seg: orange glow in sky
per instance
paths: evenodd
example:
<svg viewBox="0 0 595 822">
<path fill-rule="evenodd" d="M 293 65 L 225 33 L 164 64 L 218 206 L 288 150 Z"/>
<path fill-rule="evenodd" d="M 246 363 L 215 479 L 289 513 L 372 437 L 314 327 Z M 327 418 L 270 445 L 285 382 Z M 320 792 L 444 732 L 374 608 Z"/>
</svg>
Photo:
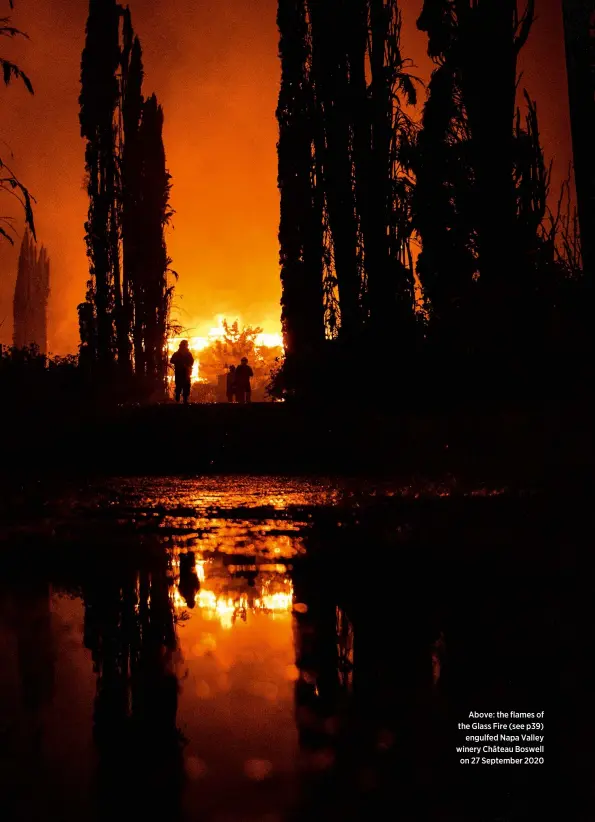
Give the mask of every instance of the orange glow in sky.
<svg viewBox="0 0 595 822">
<path fill-rule="evenodd" d="M 146 96 L 155 91 L 165 113 L 164 136 L 167 160 L 172 177 L 173 227 L 167 231 L 168 250 L 179 276 L 172 315 L 183 327 L 185 337 L 206 337 L 218 317 L 237 318 L 274 336 L 280 333 L 280 288 L 278 255 L 277 126 L 275 115 L 279 84 L 278 38 L 275 0 L 176 0 L 175 4 L 149 0 L 130 0 L 133 23 L 143 45 Z M 19 63 L 32 79 L 36 94 L 31 97 L 19 83 L 1 89 L 3 120 L 0 128 L 1 154 L 38 200 L 35 212 L 39 239 L 47 246 L 53 266 L 49 314 L 49 342 L 52 353 L 75 352 L 78 342 L 77 304 L 84 299 L 88 271 L 83 234 L 88 201 L 84 187 L 84 145 L 79 132 L 80 63 L 88 6 L 86 0 L 49 0 L 36 4 L 16 0 L 12 23 L 27 32 L 31 39 L 3 43 L 3 56 Z M 538 101 L 541 134 L 549 158 L 555 158 L 554 187 L 567 173 L 570 151 L 560 0 L 537 0 L 537 21 L 522 58 L 523 84 Z M 0 343 L 12 342 L 12 305 L 19 240 L 14 249 L 0 242 Z M 432 67 L 426 56 L 426 36 L 415 28 L 422 0 L 403 0 L 403 53 L 414 60 L 417 74 L 426 80 Z M 12 204 L 3 202 L 1 215 L 10 210 Z"/>
</svg>

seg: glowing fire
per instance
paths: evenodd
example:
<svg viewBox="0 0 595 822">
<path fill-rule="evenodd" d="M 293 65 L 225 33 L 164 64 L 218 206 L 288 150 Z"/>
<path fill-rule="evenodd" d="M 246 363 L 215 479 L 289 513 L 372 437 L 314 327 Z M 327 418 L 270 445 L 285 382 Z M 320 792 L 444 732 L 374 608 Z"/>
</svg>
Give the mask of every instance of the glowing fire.
<svg viewBox="0 0 595 822">
<path fill-rule="evenodd" d="M 194 357 L 194 363 L 192 371 L 191 379 L 193 383 L 204 381 L 200 376 L 200 362 L 199 353 L 217 341 L 225 339 L 225 331 L 223 325 L 224 317 L 217 317 L 217 325 L 210 328 L 205 336 L 184 336 L 168 338 L 167 344 L 168 348 L 168 361 L 183 339 L 188 340 L 189 347 Z M 257 346 L 270 347 L 283 347 L 283 342 L 282 336 L 278 333 L 269 333 L 263 332 L 256 336 L 255 342 Z M 171 382 L 173 379 L 173 373 L 168 378 Z M 238 320 L 238 326 L 242 328 L 242 323 Z"/>
</svg>

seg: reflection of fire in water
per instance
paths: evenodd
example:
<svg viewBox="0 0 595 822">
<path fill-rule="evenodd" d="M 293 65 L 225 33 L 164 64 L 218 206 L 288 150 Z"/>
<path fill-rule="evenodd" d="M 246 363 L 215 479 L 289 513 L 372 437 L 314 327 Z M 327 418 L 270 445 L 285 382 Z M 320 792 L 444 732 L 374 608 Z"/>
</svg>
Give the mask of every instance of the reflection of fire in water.
<svg viewBox="0 0 595 822">
<path fill-rule="evenodd" d="M 293 596 L 293 586 L 291 580 L 287 575 L 287 568 L 284 564 L 232 565 L 225 567 L 221 561 L 196 559 L 193 568 L 199 587 L 191 605 L 181 592 L 180 557 L 175 555 L 172 561 L 174 576 L 171 596 L 175 610 L 197 606 L 206 618 L 218 620 L 223 628 L 231 628 L 238 618 L 246 621 L 248 612 L 262 612 L 272 614 L 288 613 L 292 610 Z"/>
<path fill-rule="evenodd" d="M 168 362 L 173 353 L 178 347 L 182 339 L 187 339 L 194 358 L 194 363 L 191 376 L 192 383 L 205 381 L 200 375 L 200 352 L 212 345 L 216 340 L 225 340 L 225 330 L 223 326 L 223 318 L 219 317 L 217 326 L 210 328 L 206 336 L 171 337 L 167 341 Z M 259 333 L 254 340 L 257 347 L 282 347 L 283 343 L 282 335 L 275 333 Z M 173 381 L 173 374 L 168 374 L 168 382 Z"/>
</svg>

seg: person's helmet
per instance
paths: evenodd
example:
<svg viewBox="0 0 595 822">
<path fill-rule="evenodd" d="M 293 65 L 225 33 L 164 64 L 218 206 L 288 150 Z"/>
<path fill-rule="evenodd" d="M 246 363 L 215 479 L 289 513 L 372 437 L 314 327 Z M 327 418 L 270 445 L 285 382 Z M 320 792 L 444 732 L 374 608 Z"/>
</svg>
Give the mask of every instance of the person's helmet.
<svg viewBox="0 0 595 822">
<path fill-rule="evenodd" d="M 248 363 L 248 359 L 247 357 L 243 357 L 241 360 L 241 363 L 246 363 L 246 364 Z"/>
<path fill-rule="evenodd" d="M 180 343 L 180 348 L 187 348 L 189 344 L 188 342 L 189 341 L 184 339 Z"/>
<path fill-rule="evenodd" d="M 235 371 L 236 367 L 236 366 L 232 364 L 232 365 L 229 366 L 229 370 L 231 371 Z"/>
</svg>

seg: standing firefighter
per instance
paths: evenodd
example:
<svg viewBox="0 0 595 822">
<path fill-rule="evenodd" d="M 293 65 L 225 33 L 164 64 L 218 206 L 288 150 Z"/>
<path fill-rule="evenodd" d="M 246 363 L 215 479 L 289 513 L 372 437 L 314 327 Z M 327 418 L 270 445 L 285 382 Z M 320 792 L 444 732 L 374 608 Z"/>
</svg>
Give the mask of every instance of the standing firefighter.
<svg viewBox="0 0 595 822">
<path fill-rule="evenodd" d="M 182 395 L 184 404 L 187 404 L 190 393 L 191 385 L 191 376 L 194 359 L 189 349 L 187 340 L 182 340 L 177 351 L 173 355 L 170 361 L 174 368 L 175 386 L 175 395 L 176 403 L 180 401 Z"/>
<path fill-rule="evenodd" d="M 239 403 L 245 404 L 251 402 L 251 385 L 250 380 L 253 376 L 253 369 L 249 366 L 247 357 L 243 357 L 241 360 L 241 364 L 236 368 L 235 374 L 236 396 Z"/>
</svg>

